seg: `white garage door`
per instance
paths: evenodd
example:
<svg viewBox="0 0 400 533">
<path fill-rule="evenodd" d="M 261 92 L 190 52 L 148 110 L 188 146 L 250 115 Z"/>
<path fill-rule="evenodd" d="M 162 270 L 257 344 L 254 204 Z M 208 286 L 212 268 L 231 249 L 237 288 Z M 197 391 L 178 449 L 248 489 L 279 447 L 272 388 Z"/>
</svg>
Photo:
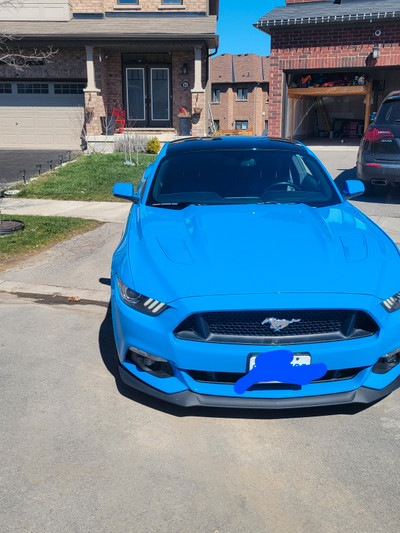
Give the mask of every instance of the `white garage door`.
<svg viewBox="0 0 400 533">
<path fill-rule="evenodd" d="M 48 149 L 52 148 L 67 149 L 79 149 L 81 144 L 81 135 L 83 124 L 83 111 L 84 101 L 83 90 L 86 84 L 75 82 L 39 82 L 11 81 L 9 82 L 0 82 L 0 148 L 27 149 Z"/>
</svg>

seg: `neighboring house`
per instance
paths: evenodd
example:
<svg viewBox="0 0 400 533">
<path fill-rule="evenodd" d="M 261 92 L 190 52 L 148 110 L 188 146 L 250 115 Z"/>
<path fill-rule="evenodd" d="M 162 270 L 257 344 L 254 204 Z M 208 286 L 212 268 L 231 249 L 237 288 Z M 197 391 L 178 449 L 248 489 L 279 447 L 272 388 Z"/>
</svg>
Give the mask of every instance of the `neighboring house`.
<svg viewBox="0 0 400 533">
<path fill-rule="evenodd" d="M 315 0 L 286 0 L 286 6 L 274 9 L 258 20 L 255 26 L 271 36 L 269 128 L 270 135 L 303 138 L 313 136 L 359 136 L 368 127 L 370 112 L 375 111 L 386 94 L 395 89 L 400 89 L 400 2 L 396 0 Z"/>
<path fill-rule="evenodd" d="M 259 56 L 255 54 L 243 54 L 237 55 L 223 54 L 212 58 L 211 63 L 211 113 L 217 130 L 251 129 L 255 135 L 261 135 L 268 127 L 269 72 L 269 57 Z"/>
<path fill-rule="evenodd" d="M 128 128 L 150 134 L 175 134 L 179 128 L 179 107 L 185 107 L 191 114 L 196 107 L 197 114 L 193 115 L 193 135 L 204 135 L 208 122 L 206 96 L 210 50 L 218 46 L 216 28 L 219 6 L 217 0 L 17 0 L 14 7 L 8 5 L 0 7 L 0 34 L 17 36 L 17 40 L 10 41 L 9 45 L 30 49 L 51 46 L 58 52 L 49 63 L 33 64 L 19 72 L 4 64 L 0 65 L 0 147 L 8 148 L 79 148 L 81 132 L 88 142 L 102 142 L 109 120 L 102 118 L 111 116 L 114 108 L 123 107 L 126 112 Z"/>
</svg>

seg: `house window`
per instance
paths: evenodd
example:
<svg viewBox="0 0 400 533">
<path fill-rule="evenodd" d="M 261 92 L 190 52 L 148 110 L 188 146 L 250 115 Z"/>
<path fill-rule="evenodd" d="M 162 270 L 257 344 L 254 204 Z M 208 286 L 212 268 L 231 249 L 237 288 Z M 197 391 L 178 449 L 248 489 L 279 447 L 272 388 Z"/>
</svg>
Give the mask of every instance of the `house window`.
<svg viewBox="0 0 400 533">
<path fill-rule="evenodd" d="M 83 91 L 85 87 L 85 83 L 55 83 L 54 86 L 54 94 L 83 94 Z"/>
<path fill-rule="evenodd" d="M 5 94 L 11 94 L 12 92 L 12 88 L 11 83 L 0 83 L 0 93 Z"/>
<path fill-rule="evenodd" d="M 214 131 L 216 131 L 216 132 L 220 130 L 220 120 L 215 120 L 215 119 L 213 120 L 214 124 Z"/>
<path fill-rule="evenodd" d="M 235 129 L 240 129 L 244 130 L 248 129 L 248 121 L 235 121 Z"/>
<path fill-rule="evenodd" d="M 247 101 L 248 99 L 248 89 L 246 88 L 238 88 L 237 93 L 237 100 L 240 101 Z"/>
<path fill-rule="evenodd" d="M 48 94 L 49 92 L 49 85 L 44 83 L 18 83 L 17 86 L 17 93 L 20 94 Z"/>
<path fill-rule="evenodd" d="M 118 0 L 118 4 L 137 4 L 140 2 L 137 0 Z"/>
<path fill-rule="evenodd" d="M 182 0 L 162 0 L 161 4 L 182 4 Z"/>
<path fill-rule="evenodd" d="M 212 89 L 211 100 L 212 103 L 220 103 L 220 89 Z"/>
</svg>

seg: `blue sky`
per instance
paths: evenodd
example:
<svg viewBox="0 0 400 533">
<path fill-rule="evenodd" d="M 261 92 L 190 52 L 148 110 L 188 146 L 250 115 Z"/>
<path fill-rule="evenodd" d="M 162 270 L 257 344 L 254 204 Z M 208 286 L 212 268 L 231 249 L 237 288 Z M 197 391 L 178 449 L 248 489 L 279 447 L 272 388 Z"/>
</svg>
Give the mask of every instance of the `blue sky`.
<svg viewBox="0 0 400 533">
<path fill-rule="evenodd" d="M 231 53 L 235 54 L 246 53 L 255 53 L 261 55 L 269 55 L 270 49 L 270 39 L 268 35 L 255 28 L 251 25 L 272 9 L 285 4 L 285 0 L 220 0 L 220 14 L 217 29 L 220 36 L 220 44 L 218 55 L 224 53 Z"/>
</svg>

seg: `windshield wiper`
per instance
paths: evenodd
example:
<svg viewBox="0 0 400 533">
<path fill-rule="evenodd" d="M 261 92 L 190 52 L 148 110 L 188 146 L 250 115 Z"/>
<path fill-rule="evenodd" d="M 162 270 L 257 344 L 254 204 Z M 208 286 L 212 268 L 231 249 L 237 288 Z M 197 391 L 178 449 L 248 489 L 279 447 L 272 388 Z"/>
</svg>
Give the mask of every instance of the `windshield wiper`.
<svg viewBox="0 0 400 533">
<path fill-rule="evenodd" d="M 160 203 L 154 203 L 150 205 L 153 207 L 164 207 L 169 208 L 182 209 L 187 207 L 191 205 L 204 205 L 204 204 L 192 202 L 164 202 Z"/>
</svg>

